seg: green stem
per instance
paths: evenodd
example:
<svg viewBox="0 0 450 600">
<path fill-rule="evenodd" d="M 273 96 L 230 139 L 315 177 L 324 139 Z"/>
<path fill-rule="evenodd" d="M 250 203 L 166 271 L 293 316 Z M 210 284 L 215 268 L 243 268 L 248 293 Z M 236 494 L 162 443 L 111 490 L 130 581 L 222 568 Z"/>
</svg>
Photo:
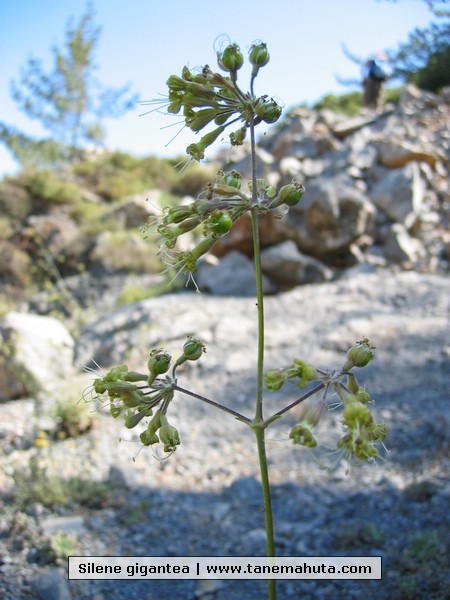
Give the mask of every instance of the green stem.
<svg viewBox="0 0 450 600">
<path fill-rule="evenodd" d="M 258 451 L 264 508 L 265 518 L 265 525 L 267 545 L 267 557 L 275 557 L 274 531 L 271 492 L 266 452 L 265 437 L 265 428 L 254 428 Z M 276 600 L 276 579 L 268 579 L 268 600 Z"/>
<path fill-rule="evenodd" d="M 250 121 L 251 158 L 252 182 L 252 203 L 251 216 L 255 271 L 258 321 L 257 364 L 256 395 L 255 402 L 255 417 L 253 423 L 253 428 L 256 438 L 260 470 L 265 518 L 265 523 L 267 546 L 267 557 L 275 557 L 274 532 L 270 482 L 266 452 L 264 419 L 263 414 L 263 387 L 264 365 L 264 302 L 260 250 L 257 187 L 256 182 L 256 148 L 253 116 Z M 269 579 L 268 584 L 268 600 L 276 600 L 276 579 Z"/>
</svg>

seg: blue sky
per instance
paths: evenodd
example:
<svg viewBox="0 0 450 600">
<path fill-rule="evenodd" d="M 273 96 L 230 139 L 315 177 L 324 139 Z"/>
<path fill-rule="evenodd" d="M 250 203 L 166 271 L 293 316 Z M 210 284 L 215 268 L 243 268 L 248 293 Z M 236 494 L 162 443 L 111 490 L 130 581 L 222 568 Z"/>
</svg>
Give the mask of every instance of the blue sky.
<svg viewBox="0 0 450 600">
<path fill-rule="evenodd" d="M 129 82 L 142 100 L 155 98 L 166 91 L 165 81 L 170 74 L 179 74 L 184 63 L 192 67 L 207 64 L 216 67 L 213 45 L 218 34 L 226 34 L 246 51 L 253 41 L 262 40 L 268 44 L 271 60 L 258 76 L 255 93 L 272 95 L 287 108 L 301 102 L 314 102 L 327 93 L 341 93 L 352 89 L 338 84 L 336 77 L 359 78 L 358 67 L 345 56 L 342 50 L 343 43 L 356 55 L 363 57 L 387 48 L 395 48 L 416 27 L 425 27 L 434 19 L 423 1 L 417 0 L 399 0 L 395 2 L 368 0 L 187 0 L 94 0 L 97 24 L 103 28 L 96 54 L 99 80 L 105 85 L 119 87 Z M 29 120 L 19 112 L 10 96 L 10 81 L 18 78 L 20 70 L 30 55 L 41 59 L 48 68 L 52 66 L 50 49 L 53 44 L 62 45 L 66 23 L 71 16 L 78 20 L 85 10 L 86 2 L 79 0 L 0 0 L 0 119 L 36 136 L 42 133 L 38 123 Z M 140 155 L 153 154 L 172 156 L 184 151 L 185 146 L 192 141 L 192 133 L 185 131 L 166 147 L 179 128 L 166 126 L 177 122 L 173 117 L 156 114 L 140 117 L 144 109 L 139 106 L 119 120 L 106 121 L 109 147 Z M 0 174 L 13 171 L 15 164 L 5 148 L 0 145 Z M 246 86 L 245 73 L 240 74 L 241 88 Z"/>
</svg>

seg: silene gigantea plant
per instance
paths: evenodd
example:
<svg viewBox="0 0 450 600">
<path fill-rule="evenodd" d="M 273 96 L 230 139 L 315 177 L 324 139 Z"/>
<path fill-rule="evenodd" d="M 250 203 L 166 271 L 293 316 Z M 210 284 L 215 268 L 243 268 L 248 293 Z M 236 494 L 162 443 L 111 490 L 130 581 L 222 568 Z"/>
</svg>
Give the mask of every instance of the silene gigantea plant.
<svg viewBox="0 0 450 600">
<path fill-rule="evenodd" d="M 367 339 L 358 340 L 348 351 L 340 369 L 328 370 L 318 369 L 298 357 L 286 366 L 264 370 L 264 328 L 265 324 L 258 223 L 260 216 L 272 211 L 285 212 L 300 202 L 305 191 L 304 186 L 296 180 L 277 189 L 256 176 L 255 127 L 261 123 L 274 123 L 281 117 L 282 107 L 268 95 L 255 96 L 254 83 L 260 69 L 268 64 L 270 56 L 265 42 L 257 42 L 250 46 L 248 57 L 251 67 L 249 91 L 243 91 L 238 84 L 238 73 L 244 63 L 244 56 L 237 44 L 229 43 L 216 55 L 221 74 L 206 66 L 194 73 L 185 65 L 180 76 L 172 75 L 167 79 L 168 99 L 151 101 L 155 103 L 165 102 L 168 114 L 181 115 L 185 125 L 195 133 L 202 131 L 201 139 L 187 147 L 188 159 L 199 161 L 204 158 L 206 149 L 229 130 L 229 140 L 232 146 L 242 145 L 249 135 L 251 154 L 251 179 L 244 189 L 241 175 L 235 170 L 219 172 L 218 176 L 191 204 L 165 208 L 157 222 L 152 224 L 160 235 L 159 250 L 162 259 L 170 268 L 192 280 L 199 259 L 209 251 L 218 240 L 229 233 L 238 219 L 249 212 L 253 236 L 258 325 L 256 383 L 254 415 L 247 416 L 178 384 L 184 362 L 201 360 L 206 350 L 201 340 L 189 334 L 176 359 L 163 348 L 149 349 L 147 368 L 142 372 L 129 371 L 126 365 L 114 367 L 104 376 L 95 380 L 92 386 L 96 396 L 106 397 L 112 418 L 124 418 L 125 427 L 131 429 L 141 427 L 139 438 L 144 447 L 160 445 L 165 453 L 172 454 L 181 443 L 180 433 L 170 422 L 170 413 L 175 412 L 179 394 L 186 395 L 227 413 L 254 432 L 261 477 L 267 541 L 267 557 L 275 557 L 274 528 L 266 447 L 266 430 L 277 420 L 308 398 L 308 408 L 299 422 L 292 427 L 289 436 L 294 445 L 315 450 L 319 443 L 316 437 L 316 428 L 323 414 L 330 411 L 342 422 L 342 434 L 334 451 L 349 463 L 373 461 L 378 457 L 387 433 L 386 425 L 375 421 L 370 410 L 373 401 L 364 387 L 360 385 L 354 370 L 364 367 L 374 358 L 374 348 Z M 265 417 L 263 399 L 264 389 L 271 393 L 278 392 L 287 381 L 295 382 L 299 388 L 307 388 L 302 395 L 273 414 Z M 198 228 L 202 233 L 196 245 L 188 251 L 178 251 L 176 245 L 181 236 Z M 268 598 L 276 599 L 276 579 L 268 581 Z"/>
</svg>

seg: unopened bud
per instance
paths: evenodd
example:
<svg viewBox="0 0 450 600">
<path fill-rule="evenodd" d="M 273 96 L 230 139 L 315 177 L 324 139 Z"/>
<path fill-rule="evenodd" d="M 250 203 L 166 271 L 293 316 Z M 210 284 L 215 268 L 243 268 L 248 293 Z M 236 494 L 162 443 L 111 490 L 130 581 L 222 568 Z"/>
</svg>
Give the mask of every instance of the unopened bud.
<svg viewBox="0 0 450 600">
<path fill-rule="evenodd" d="M 271 208 L 278 206 L 281 204 L 285 204 L 292 207 L 299 203 L 305 191 L 305 189 L 303 185 L 297 182 L 293 182 L 286 185 L 281 188 L 275 200 L 271 204 Z"/>
<path fill-rule="evenodd" d="M 206 351 L 205 346 L 201 341 L 190 336 L 188 336 L 188 341 L 186 341 L 183 347 L 183 353 L 185 357 L 189 360 L 193 360 L 194 361 L 199 359 L 202 355 Z"/>
<path fill-rule="evenodd" d="M 220 183 L 222 183 L 233 188 L 240 189 L 241 183 L 242 178 L 239 172 L 235 170 L 231 170 L 223 173 L 220 179 Z"/>
<path fill-rule="evenodd" d="M 167 372 L 169 368 L 171 360 L 171 356 L 166 352 L 161 349 L 153 349 L 150 353 L 148 364 L 149 375 L 148 380 L 149 385 L 153 382 L 156 377 Z"/>
<path fill-rule="evenodd" d="M 343 367 L 343 371 L 347 371 L 354 367 L 363 367 L 367 365 L 374 357 L 374 351 L 375 347 L 370 344 L 368 339 L 364 338 L 363 340 L 357 341 L 355 345 L 350 348 L 347 353 L 347 360 Z"/>
<path fill-rule="evenodd" d="M 252 45 L 249 52 L 249 59 L 252 65 L 259 67 L 265 66 L 269 61 L 270 55 L 267 49 L 267 44 L 262 42 L 260 43 Z"/>
<path fill-rule="evenodd" d="M 278 120 L 282 112 L 282 108 L 276 101 L 272 100 L 268 100 L 264 99 L 263 101 L 258 103 L 255 110 L 258 117 L 265 122 L 269 124 L 274 123 Z"/>
<path fill-rule="evenodd" d="M 219 66 L 224 70 L 229 72 L 235 75 L 237 70 L 241 68 L 243 64 L 243 56 L 237 44 L 231 44 L 227 46 L 223 52 L 217 54 L 218 62 Z"/>
</svg>

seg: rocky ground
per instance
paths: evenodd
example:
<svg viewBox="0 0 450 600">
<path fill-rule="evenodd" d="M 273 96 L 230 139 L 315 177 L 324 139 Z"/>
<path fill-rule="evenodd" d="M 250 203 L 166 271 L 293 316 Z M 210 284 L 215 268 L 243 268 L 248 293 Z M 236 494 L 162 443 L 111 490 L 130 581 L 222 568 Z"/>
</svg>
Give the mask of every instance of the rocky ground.
<svg viewBox="0 0 450 600">
<path fill-rule="evenodd" d="M 280 581 L 280 599 L 333 600 L 338 597 L 384 599 L 449 599 L 448 563 L 449 451 L 448 443 L 450 350 L 448 277 L 387 270 L 362 273 L 357 270 L 336 281 L 299 287 L 266 299 L 267 329 L 266 367 L 280 367 L 299 356 L 322 368 L 340 367 L 347 347 L 366 336 L 377 346 L 377 358 L 361 374 L 376 401 L 375 416 L 389 426 L 388 452 L 378 464 L 353 468 L 349 474 L 343 461 L 324 471 L 307 449 L 292 446 L 288 438 L 295 414 L 276 422 L 267 434 L 276 524 L 276 553 L 287 556 L 383 556 L 383 581 Z M 177 397 L 170 411 L 183 443 L 171 458 L 160 463 L 150 449 L 141 450 L 135 435 L 91 404 L 95 425 L 87 433 L 38 448 L 33 444 L 39 429 L 49 429 L 49 408 L 56 399 L 48 394 L 38 411 L 33 397 L 0 403 L 1 486 L 0 537 L 0 597 L 6 600 L 103 600 L 181 598 L 258 600 L 265 597 L 265 581 L 68 581 L 63 547 L 70 542 L 70 555 L 257 556 L 265 553 L 260 484 L 251 431 L 231 418 L 191 398 Z M 95 318 L 75 340 L 76 365 L 86 364 L 92 356 L 103 367 L 126 360 L 131 367 L 142 368 L 149 347 L 167 344 L 168 349 L 178 348 L 189 331 L 204 339 L 208 350 L 201 362 L 180 372 L 179 383 L 251 415 L 254 386 L 255 304 L 251 298 L 214 297 L 187 292 L 150 299 Z M 42 501 L 27 502 L 22 487 L 35 455 L 39 458 L 32 477 L 48 486 L 45 497 L 56 495 L 57 481 L 78 480 L 77 493 L 48 507 Z M 268 406 L 277 409 L 296 396 L 292 387 L 284 400 L 280 393 L 267 396 Z M 321 433 L 337 432 L 336 417 L 332 412 Z M 79 386 L 79 374 L 65 379 L 63 389 Z M 324 454 L 319 459 L 331 464 L 331 457 Z M 86 375 L 82 377 L 84 387 L 90 383 Z"/>
</svg>

